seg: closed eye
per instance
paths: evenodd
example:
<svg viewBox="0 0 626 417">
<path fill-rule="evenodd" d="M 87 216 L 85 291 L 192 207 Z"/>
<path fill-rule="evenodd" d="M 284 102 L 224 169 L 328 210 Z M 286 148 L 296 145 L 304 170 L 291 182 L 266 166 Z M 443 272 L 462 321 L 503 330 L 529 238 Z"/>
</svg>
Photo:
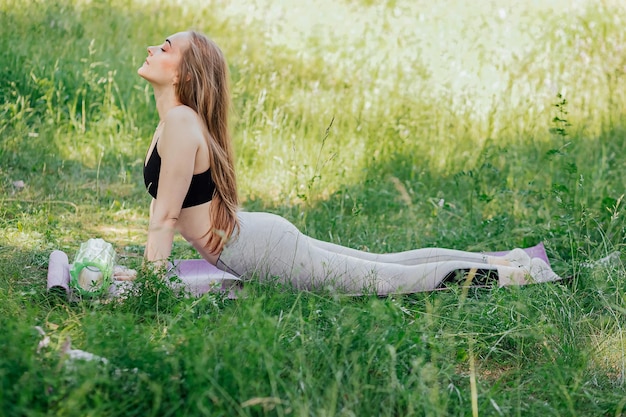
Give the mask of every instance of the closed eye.
<svg viewBox="0 0 626 417">
<path fill-rule="evenodd" d="M 171 41 L 168 39 L 166 39 L 165 42 L 168 43 L 170 48 L 172 47 Z M 164 48 L 162 47 L 160 48 L 162 52 L 166 52 Z"/>
</svg>

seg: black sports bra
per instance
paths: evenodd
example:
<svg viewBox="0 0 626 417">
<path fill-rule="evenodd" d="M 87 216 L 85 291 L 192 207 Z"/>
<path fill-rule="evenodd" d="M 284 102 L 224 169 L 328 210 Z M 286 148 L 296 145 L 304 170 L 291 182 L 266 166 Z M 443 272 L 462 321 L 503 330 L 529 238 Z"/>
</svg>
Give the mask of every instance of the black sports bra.
<svg viewBox="0 0 626 417">
<path fill-rule="evenodd" d="M 186 208 L 196 206 L 211 201 L 216 188 L 211 176 L 210 169 L 202 173 L 193 175 L 190 185 L 183 203 L 182 208 Z M 156 144 L 147 162 L 144 166 L 143 172 L 145 185 L 150 195 L 155 198 L 157 197 L 158 185 L 160 174 L 161 160 Z"/>
</svg>

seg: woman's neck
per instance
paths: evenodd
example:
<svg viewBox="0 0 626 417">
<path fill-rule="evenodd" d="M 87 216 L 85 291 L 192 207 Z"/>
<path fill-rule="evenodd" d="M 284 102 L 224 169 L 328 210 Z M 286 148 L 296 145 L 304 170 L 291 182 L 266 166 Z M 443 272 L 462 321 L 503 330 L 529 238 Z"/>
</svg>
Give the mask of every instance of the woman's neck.
<svg viewBox="0 0 626 417">
<path fill-rule="evenodd" d="M 160 89 L 154 88 L 154 93 L 156 104 L 157 112 L 158 112 L 160 121 L 163 121 L 168 111 L 173 108 L 182 104 L 177 98 L 173 88 L 164 89 Z"/>
</svg>

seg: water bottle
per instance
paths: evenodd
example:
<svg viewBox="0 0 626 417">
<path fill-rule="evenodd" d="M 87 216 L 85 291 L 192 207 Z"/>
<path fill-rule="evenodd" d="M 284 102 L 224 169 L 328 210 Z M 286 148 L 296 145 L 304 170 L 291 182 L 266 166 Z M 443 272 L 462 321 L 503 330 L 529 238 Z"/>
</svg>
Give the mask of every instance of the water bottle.
<svg viewBox="0 0 626 417">
<path fill-rule="evenodd" d="M 81 244 L 80 248 L 76 255 L 74 262 L 70 271 L 71 280 L 70 281 L 71 287 L 83 296 L 96 296 L 108 289 L 112 282 L 113 269 L 115 264 L 115 250 L 111 244 L 99 238 L 93 238 Z"/>
</svg>

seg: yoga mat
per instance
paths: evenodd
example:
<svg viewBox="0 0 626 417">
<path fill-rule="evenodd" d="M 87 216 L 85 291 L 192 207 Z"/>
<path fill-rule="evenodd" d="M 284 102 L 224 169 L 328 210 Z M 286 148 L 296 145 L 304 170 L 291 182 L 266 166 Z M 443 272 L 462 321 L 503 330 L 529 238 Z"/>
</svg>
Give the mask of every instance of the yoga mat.
<svg viewBox="0 0 626 417">
<path fill-rule="evenodd" d="M 201 259 L 174 261 L 169 277 L 179 277 L 170 283 L 171 287 L 175 289 L 185 288 L 192 296 L 200 296 L 208 292 L 226 293 L 228 298 L 237 298 L 236 290 L 242 287 L 243 283 L 241 279 L 229 273 L 223 271 L 206 261 Z M 55 290 L 70 296 L 72 292 L 70 285 L 70 266 L 67 255 L 58 249 L 50 253 L 47 281 L 48 290 Z M 132 287 L 133 281 L 114 281 L 109 288 L 109 296 L 114 298 L 121 296 Z M 524 249 L 530 257 L 540 258 L 550 265 L 543 243 Z M 500 251 L 496 252 L 486 252 L 487 255 L 500 256 L 506 255 L 509 251 Z"/>
<path fill-rule="evenodd" d="M 47 287 L 48 291 L 57 291 L 61 293 L 69 294 L 70 290 L 69 285 L 70 280 L 69 263 L 68 256 L 63 251 L 55 250 L 50 254 L 47 278 Z"/>
<path fill-rule="evenodd" d="M 200 296 L 208 292 L 226 293 L 227 297 L 232 299 L 237 298 L 236 290 L 241 287 L 242 281 L 237 277 L 219 269 L 205 260 L 176 260 L 168 276 L 178 278 L 168 282 L 173 289 L 185 289 L 193 296 Z M 71 297 L 74 291 L 70 286 L 70 266 L 67 254 L 59 250 L 55 250 L 50 254 L 47 278 L 47 287 L 49 291 L 57 291 Z M 108 291 L 109 296 L 114 298 L 124 295 L 133 285 L 132 281 L 114 281 Z"/>
<path fill-rule="evenodd" d="M 182 260 L 174 261 L 173 269 L 169 273 L 170 277 L 178 277 L 180 282 L 172 281 L 172 287 L 183 287 L 194 296 L 200 296 L 207 292 L 228 292 L 229 298 L 236 298 L 234 291 L 242 286 L 242 280 L 239 278 L 227 272 L 221 270 L 205 260 L 201 259 L 195 259 L 191 260 Z"/>
</svg>

